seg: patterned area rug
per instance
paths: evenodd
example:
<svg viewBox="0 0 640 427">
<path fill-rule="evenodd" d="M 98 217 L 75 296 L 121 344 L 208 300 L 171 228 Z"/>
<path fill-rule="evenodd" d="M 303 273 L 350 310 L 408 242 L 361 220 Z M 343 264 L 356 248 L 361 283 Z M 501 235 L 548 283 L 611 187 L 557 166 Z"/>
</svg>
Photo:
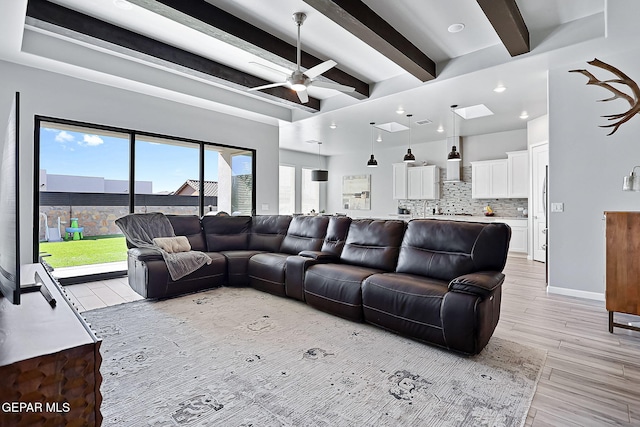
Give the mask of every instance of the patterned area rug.
<svg viewBox="0 0 640 427">
<path fill-rule="evenodd" d="M 494 337 L 479 356 L 466 357 L 408 339 L 369 325 L 351 322 L 316 310 L 300 302 L 267 294 L 250 288 L 220 288 L 214 290 L 163 301 L 141 301 L 85 312 L 86 317 L 103 340 L 102 388 L 104 425 L 141 426 L 443 426 L 520 426 L 524 423 L 547 352 Z"/>
</svg>

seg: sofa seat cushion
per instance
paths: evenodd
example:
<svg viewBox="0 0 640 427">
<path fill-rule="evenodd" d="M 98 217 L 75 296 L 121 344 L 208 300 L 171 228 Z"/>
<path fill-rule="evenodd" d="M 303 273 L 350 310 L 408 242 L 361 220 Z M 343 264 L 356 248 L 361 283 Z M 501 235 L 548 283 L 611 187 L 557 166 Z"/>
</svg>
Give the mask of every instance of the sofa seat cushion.
<svg viewBox="0 0 640 427">
<path fill-rule="evenodd" d="M 175 296 L 221 286 L 226 283 L 226 272 L 227 262 L 225 257 L 217 253 L 207 253 L 212 260 L 211 264 L 206 264 L 177 281 L 171 280 L 166 264 L 162 258 L 141 260 L 134 254 L 130 253 L 128 259 L 128 281 L 133 290 L 145 298 L 161 298 Z"/>
<path fill-rule="evenodd" d="M 225 251 L 219 252 L 227 259 L 227 284 L 230 286 L 249 286 L 249 274 L 248 267 L 250 258 L 258 254 L 262 253 L 262 251 L 250 250 L 234 250 L 232 251 Z"/>
<path fill-rule="evenodd" d="M 369 276 L 364 282 L 362 288 L 362 296 L 364 317 L 365 321 L 400 333 L 414 338 L 446 346 L 442 328 L 441 309 L 444 297 L 448 291 L 446 282 L 415 275 L 399 273 L 386 273 Z"/>
<path fill-rule="evenodd" d="M 281 296 L 286 296 L 285 289 L 285 275 L 287 258 L 292 255 L 284 253 L 261 253 L 250 257 L 248 270 L 249 272 L 250 285 L 255 288 L 260 290 Z"/>
<path fill-rule="evenodd" d="M 305 299 L 308 304 L 324 311 L 329 312 L 348 319 L 359 321 L 363 321 L 361 285 L 366 278 L 374 274 L 382 273 L 382 270 L 358 266 L 342 264 L 319 264 L 311 267 L 306 271 L 304 282 L 304 291 Z"/>
</svg>

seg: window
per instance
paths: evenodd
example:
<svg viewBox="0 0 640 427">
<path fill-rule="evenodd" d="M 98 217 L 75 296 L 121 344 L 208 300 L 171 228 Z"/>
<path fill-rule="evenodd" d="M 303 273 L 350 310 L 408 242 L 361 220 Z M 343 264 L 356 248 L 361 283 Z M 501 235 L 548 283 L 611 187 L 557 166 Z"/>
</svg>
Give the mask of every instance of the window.
<svg viewBox="0 0 640 427">
<path fill-rule="evenodd" d="M 192 143 L 168 139 L 144 136 L 137 136 L 135 142 L 135 169 L 136 179 L 150 184 L 136 189 L 135 196 L 135 212 L 162 212 L 166 214 L 186 214 L 197 215 L 199 211 L 199 147 Z"/>
<path fill-rule="evenodd" d="M 279 165 L 279 214 L 284 215 L 292 215 L 295 211 L 295 194 L 296 190 L 295 183 L 295 167 L 291 166 Z"/>
<path fill-rule="evenodd" d="M 220 212 L 236 215 L 252 215 L 254 211 L 253 204 L 253 155 L 251 151 L 209 145 L 205 145 L 205 169 L 204 173 L 205 179 L 205 211 Z"/>
<path fill-rule="evenodd" d="M 319 212 L 319 182 L 311 180 L 311 175 L 312 169 L 302 168 L 301 193 L 301 207 L 302 213 L 308 213 L 312 211 Z"/>
<path fill-rule="evenodd" d="M 37 134 L 35 150 L 41 154 L 34 159 L 36 170 L 40 172 L 35 184 L 39 190 L 39 201 L 34 218 L 34 226 L 39 229 L 38 244 L 34 244 L 34 260 L 41 256 L 54 267 L 54 277 L 67 279 L 84 274 L 77 267 L 90 264 L 101 264 L 91 267 L 90 274 L 126 271 L 126 244 L 120 230 L 115 224 L 115 220 L 131 212 L 162 212 L 170 214 L 184 214 L 201 215 L 211 210 L 223 210 L 236 215 L 252 215 L 255 211 L 255 150 L 171 137 L 36 116 Z M 112 251 L 102 244 L 89 244 L 93 241 L 106 244 L 108 239 L 115 239 Z M 58 250 L 76 248 L 79 255 L 76 259 L 67 252 Z M 79 240 L 69 245 L 68 240 Z M 68 273 L 63 267 L 72 267 Z"/>
</svg>

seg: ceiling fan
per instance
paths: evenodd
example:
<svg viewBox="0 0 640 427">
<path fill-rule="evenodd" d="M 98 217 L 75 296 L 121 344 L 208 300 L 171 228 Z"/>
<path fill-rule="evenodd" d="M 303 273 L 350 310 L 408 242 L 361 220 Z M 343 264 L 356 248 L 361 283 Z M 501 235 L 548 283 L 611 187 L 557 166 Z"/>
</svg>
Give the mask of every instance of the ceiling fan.
<svg viewBox="0 0 640 427">
<path fill-rule="evenodd" d="M 286 76 L 286 81 L 264 85 L 248 89 L 250 91 L 255 91 L 274 87 L 287 86 L 296 92 L 301 103 L 306 103 L 309 99 L 307 89 L 310 86 L 333 89 L 343 92 L 353 92 L 355 88 L 348 86 L 335 83 L 326 82 L 313 79 L 337 65 L 334 60 L 328 60 L 317 65 L 309 69 L 303 73 L 300 66 L 301 60 L 301 51 L 300 28 L 307 16 L 304 12 L 297 12 L 293 14 L 293 19 L 297 26 L 297 58 L 296 69 L 289 75 L 283 72 L 259 63 L 254 64 L 270 70 L 275 71 Z"/>
</svg>

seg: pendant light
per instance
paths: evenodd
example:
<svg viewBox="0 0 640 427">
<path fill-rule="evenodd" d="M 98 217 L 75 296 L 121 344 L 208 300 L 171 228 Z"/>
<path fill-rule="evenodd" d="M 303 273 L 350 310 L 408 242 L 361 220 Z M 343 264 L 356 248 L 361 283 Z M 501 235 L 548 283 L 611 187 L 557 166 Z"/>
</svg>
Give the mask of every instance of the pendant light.
<svg viewBox="0 0 640 427">
<path fill-rule="evenodd" d="M 371 156 L 368 162 L 367 163 L 367 167 L 371 167 L 371 168 L 379 166 L 377 161 L 374 157 L 374 128 L 375 122 L 370 122 L 371 128 Z"/>
<path fill-rule="evenodd" d="M 320 147 L 322 143 L 323 142 L 319 141 L 317 142 L 318 146 L 318 169 L 314 170 L 312 170 L 311 175 L 311 180 L 317 182 L 324 182 L 328 181 L 328 171 L 326 170 L 321 169 L 320 151 Z"/>
<path fill-rule="evenodd" d="M 451 151 L 448 155 L 447 161 L 461 161 L 461 157 L 459 152 L 457 150 L 455 145 L 453 145 Z M 452 126 L 453 132 L 452 130 L 454 141 L 455 139 L 456 130 L 455 123 L 455 118 L 456 114 L 454 109 L 458 107 L 458 105 L 451 105 L 452 117 Z"/>
<path fill-rule="evenodd" d="M 403 160 L 406 163 L 414 163 L 415 161 L 415 156 L 412 154 L 411 149 L 411 130 L 412 114 L 406 114 L 409 119 L 409 147 L 407 151 L 407 155 L 406 153 Z"/>
</svg>

